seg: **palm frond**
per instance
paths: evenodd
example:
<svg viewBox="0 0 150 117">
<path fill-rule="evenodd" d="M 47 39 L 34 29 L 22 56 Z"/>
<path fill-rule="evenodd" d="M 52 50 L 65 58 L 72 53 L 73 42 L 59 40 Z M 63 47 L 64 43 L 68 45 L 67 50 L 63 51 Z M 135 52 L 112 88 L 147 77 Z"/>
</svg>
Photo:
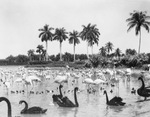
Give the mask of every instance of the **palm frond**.
<svg viewBox="0 0 150 117">
<path fill-rule="evenodd" d="M 150 22 L 146 21 L 144 23 L 148 25 L 150 25 Z"/>
<path fill-rule="evenodd" d="M 127 32 L 129 32 L 131 28 L 132 28 L 137 24 L 131 24 L 128 29 Z"/>
<path fill-rule="evenodd" d="M 46 32 L 43 32 L 39 34 L 39 39 L 44 33 Z"/>
<path fill-rule="evenodd" d="M 145 24 L 141 25 L 149 32 L 149 28 L 147 24 Z"/>
</svg>

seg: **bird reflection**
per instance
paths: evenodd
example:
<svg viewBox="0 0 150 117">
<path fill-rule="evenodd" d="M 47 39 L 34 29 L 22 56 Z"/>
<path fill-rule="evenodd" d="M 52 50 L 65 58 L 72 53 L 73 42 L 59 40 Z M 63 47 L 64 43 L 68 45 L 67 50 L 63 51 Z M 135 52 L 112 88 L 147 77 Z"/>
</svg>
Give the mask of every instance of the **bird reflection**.
<svg viewBox="0 0 150 117">
<path fill-rule="evenodd" d="M 73 114 L 71 113 L 74 113 L 74 116 L 72 117 L 77 117 L 78 109 L 79 108 L 59 108 L 60 110 L 59 109 L 60 114 L 59 112 L 60 116 L 60 117 L 63 116 L 64 117 L 65 115 L 65 117 Z"/>
</svg>

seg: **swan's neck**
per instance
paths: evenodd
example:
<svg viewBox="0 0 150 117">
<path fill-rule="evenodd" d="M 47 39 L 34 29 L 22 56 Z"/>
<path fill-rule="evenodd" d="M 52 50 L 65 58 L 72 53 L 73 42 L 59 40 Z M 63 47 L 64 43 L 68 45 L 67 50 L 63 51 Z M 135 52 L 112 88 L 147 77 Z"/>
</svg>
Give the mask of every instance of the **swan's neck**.
<svg viewBox="0 0 150 117">
<path fill-rule="evenodd" d="M 59 86 L 60 95 L 62 96 L 61 86 Z"/>
<path fill-rule="evenodd" d="M 11 112 L 11 105 L 10 101 L 6 98 L 3 98 L 4 102 L 5 100 L 8 106 L 8 117 L 12 117 Z"/>
<path fill-rule="evenodd" d="M 10 100 L 7 100 L 8 108 L 8 117 L 12 117 L 11 112 L 11 105 L 9 101 Z"/>
<path fill-rule="evenodd" d="M 79 105 L 77 99 L 77 94 L 76 96 L 77 89 L 74 90 L 74 94 L 75 104 L 77 108 Z"/>
<path fill-rule="evenodd" d="M 145 88 L 145 84 L 143 78 L 142 80 L 141 78 L 142 84 L 141 88 Z"/>
<path fill-rule="evenodd" d="M 106 103 L 110 102 L 109 101 L 108 96 L 106 91 Z"/>
<path fill-rule="evenodd" d="M 23 101 L 25 105 L 25 108 L 21 111 L 22 113 L 26 111 L 28 109 L 28 105 L 27 102 Z"/>
</svg>

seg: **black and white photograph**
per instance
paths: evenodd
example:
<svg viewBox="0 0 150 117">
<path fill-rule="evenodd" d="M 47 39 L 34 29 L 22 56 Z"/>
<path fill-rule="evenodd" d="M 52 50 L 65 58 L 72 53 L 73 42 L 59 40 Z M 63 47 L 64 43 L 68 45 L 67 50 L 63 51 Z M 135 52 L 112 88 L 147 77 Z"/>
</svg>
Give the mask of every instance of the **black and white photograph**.
<svg viewBox="0 0 150 117">
<path fill-rule="evenodd" d="M 149 117 L 150 115 L 150 29 L 150 0 L 0 0 L 0 117 Z"/>
</svg>

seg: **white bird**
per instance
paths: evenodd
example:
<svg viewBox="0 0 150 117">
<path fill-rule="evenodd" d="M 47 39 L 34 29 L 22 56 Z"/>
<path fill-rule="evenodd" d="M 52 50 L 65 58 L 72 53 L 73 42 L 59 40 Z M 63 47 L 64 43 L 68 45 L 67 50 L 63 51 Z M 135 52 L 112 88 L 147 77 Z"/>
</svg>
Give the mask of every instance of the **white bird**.
<svg viewBox="0 0 150 117">
<path fill-rule="evenodd" d="M 7 81 L 5 82 L 4 83 L 7 88 L 10 88 L 10 83 L 11 82 Z"/>
<path fill-rule="evenodd" d="M 97 79 L 92 82 L 97 85 L 101 83 L 105 83 L 105 81 L 100 79 Z"/>
<path fill-rule="evenodd" d="M 41 80 L 38 76 L 34 75 L 30 76 L 28 76 L 27 75 L 26 80 L 30 81 L 30 79 L 33 81 L 41 81 Z"/>
<path fill-rule="evenodd" d="M 57 75 L 55 79 L 54 80 L 55 83 L 59 83 L 60 84 L 64 82 L 68 82 L 68 79 L 70 75 L 69 73 L 66 73 L 66 75 Z"/>
<path fill-rule="evenodd" d="M 26 76 L 24 73 L 23 77 L 23 81 L 24 81 L 32 86 L 33 86 L 33 83 L 31 82 L 36 81 L 41 81 L 40 78 L 35 75 L 30 76 Z"/>
<path fill-rule="evenodd" d="M 46 79 L 50 79 L 54 77 L 51 75 L 46 75 L 45 77 Z"/>
<path fill-rule="evenodd" d="M 90 78 L 85 78 L 83 81 L 83 83 L 90 84 L 94 84 L 94 81 Z"/>
<path fill-rule="evenodd" d="M 75 79 L 79 79 L 81 76 L 80 75 L 76 73 L 72 73 L 73 78 Z"/>
<path fill-rule="evenodd" d="M 125 72 L 126 72 L 126 75 L 131 75 L 132 71 L 130 68 L 127 68 Z"/>
<path fill-rule="evenodd" d="M 13 82 L 18 83 L 23 81 L 23 79 L 22 78 L 18 78 Z"/>
<path fill-rule="evenodd" d="M 125 75 L 125 72 L 122 70 L 119 69 L 115 71 L 117 71 L 117 74 L 124 75 Z"/>
</svg>

